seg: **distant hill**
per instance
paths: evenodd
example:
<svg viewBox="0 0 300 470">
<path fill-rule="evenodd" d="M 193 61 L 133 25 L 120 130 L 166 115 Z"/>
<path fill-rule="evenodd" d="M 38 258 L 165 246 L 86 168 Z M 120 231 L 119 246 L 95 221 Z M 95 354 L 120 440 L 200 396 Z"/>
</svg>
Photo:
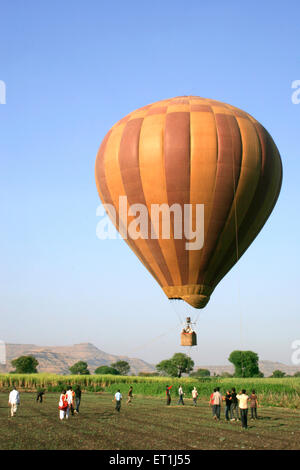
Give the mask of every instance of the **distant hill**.
<svg viewBox="0 0 300 470">
<path fill-rule="evenodd" d="M 266 360 L 261 360 L 263 361 L 259 361 L 259 370 L 263 373 L 265 377 L 271 376 L 274 370 L 280 370 L 288 375 L 294 375 L 295 372 L 300 371 L 300 367 L 298 366 L 287 365 L 279 362 L 275 362 Z M 199 368 L 204 368 L 209 370 L 212 375 L 217 374 L 215 375 L 220 375 L 225 372 L 233 374 L 235 368 L 231 365 L 219 365 L 221 366 L 215 365 L 217 366 L 199 366 L 195 367 L 195 370 Z"/>
<path fill-rule="evenodd" d="M 39 361 L 38 371 L 65 375 L 69 373 L 69 367 L 78 361 L 82 360 L 88 363 L 88 368 L 92 374 L 97 367 L 103 365 L 108 365 L 119 360 L 126 360 L 131 366 L 130 373 L 136 375 L 140 372 L 156 372 L 155 366 L 137 358 L 130 358 L 126 356 L 120 356 L 109 354 L 99 349 L 91 343 L 82 343 L 69 346 L 40 346 L 29 344 L 7 344 L 6 345 L 6 353 L 7 365 L 0 365 L 0 372 L 7 372 L 12 371 L 11 360 L 23 355 L 33 355 Z M 289 375 L 293 375 L 296 371 L 300 371 L 300 366 L 287 365 L 282 363 L 264 360 L 259 362 L 259 369 L 264 373 L 265 377 L 272 375 L 273 371 L 277 369 L 282 371 Z M 234 369 L 232 365 L 200 365 L 193 369 L 204 368 L 210 370 L 211 375 L 220 375 L 225 372 L 233 373 Z"/>
<path fill-rule="evenodd" d="M 12 371 L 11 360 L 23 355 L 32 355 L 39 361 L 38 371 L 65 375 L 69 373 L 69 367 L 78 361 L 84 361 L 88 363 L 88 368 L 92 374 L 97 367 L 104 365 L 108 365 L 119 360 L 126 360 L 130 365 L 130 373 L 137 374 L 140 372 L 151 372 L 155 371 L 155 367 L 138 358 L 129 358 L 125 356 L 119 356 L 106 353 L 102 351 L 90 343 L 82 343 L 69 346 L 40 346 L 29 344 L 8 344 L 6 346 L 6 365 L 0 365 L 0 372 L 7 372 Z"/>
</svg>

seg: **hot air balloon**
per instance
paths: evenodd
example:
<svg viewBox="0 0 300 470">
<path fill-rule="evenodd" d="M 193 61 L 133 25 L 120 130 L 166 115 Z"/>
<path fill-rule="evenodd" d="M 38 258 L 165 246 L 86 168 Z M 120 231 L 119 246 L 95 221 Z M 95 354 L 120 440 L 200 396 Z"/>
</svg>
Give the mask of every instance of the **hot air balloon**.
<svg viewBox="0 0 300 470">
<path fill-rule="evenodd" d="M 261 230 L 273 209 L 279 195 L 282 179 L 282 166 L 279 152 L 272 138 L 265 128 L 249 114 L 233 106 L 217 101 L 194 96 L 183 96 L 159 101 L 132 112 L 115 124 L 104 138 L 97 155 L 95 173 L 98 192 L 103 204 L 114 208 L 117 218 L 113 219 L 117 229 L 127 236 L 125 240 L 161 287 L 169 299 L 181 299 L 196 308 L 204 308 L 216 286 L 243 254 Z M 184 213 L 185 207 L 203 206 L 203 244 L 196 249 L 186 249 L 187 238 L 176 236 L 174 227 L 176 216 L 172 219 L 170 238 L 165 238 L 156 232 L 151 207 L 180 207 Z M 131 236 L 126 227 L 135 217 L 120 209 L 119 199 L 125 196 L 129 207 L 148 207 L 147 234 Z M 190 214 L 190 223 L 195 225 L 197 215 L 193 210 Z M 112 211 L 108 209 L 108 213 L 112 217 Z"/>
</svg>

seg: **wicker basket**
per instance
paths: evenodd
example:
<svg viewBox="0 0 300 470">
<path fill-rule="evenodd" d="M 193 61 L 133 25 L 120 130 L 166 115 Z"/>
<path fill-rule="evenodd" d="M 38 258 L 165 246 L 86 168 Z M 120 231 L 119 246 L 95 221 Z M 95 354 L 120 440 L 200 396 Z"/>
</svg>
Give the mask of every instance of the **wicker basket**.
<svg viewBox="0 0 300 470">
<path fill-rule="evenodd" d="M 196 346 L 197 344 L 197 336 L 195 332 L 189 332 L 191 333 L 183 332 L 181 334 L 181 346 Z"/>
</svg>

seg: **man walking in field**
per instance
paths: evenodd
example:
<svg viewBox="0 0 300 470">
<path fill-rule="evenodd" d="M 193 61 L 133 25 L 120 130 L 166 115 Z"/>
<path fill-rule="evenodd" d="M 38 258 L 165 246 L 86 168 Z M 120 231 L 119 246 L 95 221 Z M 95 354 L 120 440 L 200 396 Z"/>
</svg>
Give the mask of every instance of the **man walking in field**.
<svg viewBox="0 0 300 470">
<path fill-rule="evenodd" d="M 237 398 L 239 402 L 239 406 L 241 417 L 242 428 L 247 429 L 247 424 L 248 406 L 248 402 L 249 398 L 247 394 L 246 395 L 246 390 L 243 389 L 237 396 Z"/>
<path fill-rule="evenodd" d="M 257 396 L 254 389 L 252 392 L 249 398 L 250 403 L 251 415 L 251 420 L 256 419 L 258 419 L 257 412 L 258 403 Z"/>
<path fill-rule="evenodd" d="M 39 389 L 37 392 L 36 402 L 42 403 L 43 401 L 43 396 L 45 393 L 45 389 Z"/>
<path fill-rule="evenodd" d="M 232 402 L 232 398 L 230 390 L 227 390 L 226 393 L 225 397 L 223 398 L 225 402 L 225 417 L 226 421 L 229 421 L 230 417 L 230 413 Z"/>
<path fill-rule="evenodd" d="M 130 388 L 128 392 L 128 394 L 127 405 L 132 402 L 133 394 L 133 388 L 131 385 Z"/>
<path fill-rule="evenodd" d="M 178 404 L 178 405 L 180 404 L 184 405 L 184 403 L 183 399 L 184 393 L 181 384 L 178 390 L 179 397 Z"/>
<path fill-rule="evenodd" d="M 119 413 L 120 411 L 121 405 L 122 395 L 120 391 L 119 389 L 115 395 L 114 399 L 116 403 L 116 408 L 115 408 Z"/>
<path fill-rule="evenodd" d="M 167 384 L 166 389 L 166 403 L 168 407 L 171 403 L 171 398 L 170 391 L 172 387 L 173 386 L 168 386 Z"/>
<path fill-rule="evenodd" d="M 230 409 L 231 419 L 231 421 L 239 420 L 239 414 L 238 401 L 237 397 L 236 390 L 235 388 L 232 388 L 231 395 L 232 401 Z"/>
<path fill-rule="evenodd" d="M 20 397 L 19 393 L 16 389 L 14 385 L 13 388 L 9 395 L 9 399 L 8 401 L 9 405 L 11 408 L 11 417 L 17 416 L 16 415 L 17 410 L 19 403 L 20 405 Z"/>
<path fill-rule="evenodd" d="M 217 421 L 221 420 L 220 419 L 221 407 L 222 400 L 222 396 L 219 390 L 219 387 L 217 387 L 214 392 L 212 397 L 213 405 L 213 418 Z"/>
<path fill-rule="evenodd" d="M 198 392 L 195 386 L 192 391 L 192 395 L 194 406 L 198 405 L 197 404 Z"/>
<path fill-rule="evenodd" d="M 74 413 L 78 414 L 79 412 L 79 408 L 81 401 L 81 389 L 79 385 L 78 384 L 75 390 L 75 403 L 76 409 L 75 407 Z"/>
</svg>

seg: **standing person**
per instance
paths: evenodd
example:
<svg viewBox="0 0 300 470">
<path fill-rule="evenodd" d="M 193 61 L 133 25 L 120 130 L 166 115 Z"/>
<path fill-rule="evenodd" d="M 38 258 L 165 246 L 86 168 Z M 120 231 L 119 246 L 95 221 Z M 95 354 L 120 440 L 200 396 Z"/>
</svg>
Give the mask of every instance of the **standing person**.
<svg viewBox="0 0 300 470">
<path fill-rule="evenodd" d="M 214 391 L 213 396 L 213 415 L 214 419 L 218 421 L 220 420 L 221 406 L 222 400 L 222 396 L 219 390 L 220 390 L 218 386 Z"/>
<path fill-rule="evenodd" d="M 134 387 L 130 386 L 128 393 L 127 405 L 132 402 L 133 394 L 133 388 Z"/>
<path fill-rule="evenodd" d="M 20 396 L 18 391 L 17 391 L 15 386 L 13 386 L 13 388 L 9 395 L 9 398 L 8 403 L 11 408 L 11 417 L 17 416 L 16 415 L 17 410 L 19 403 L 20 405 Z"/>
<path fill-rule="evenodd" d="M 75 403 L 76 409 L 75 407 L 74 413 L 78 414 L 79 412 L 79 408 L 81 401 L 81 390 L 80 385 L 77 385 L 76 389 L 75 390 Z"/>
<path fill-rule="evenodd" d="M 167 384 L 166 389 L 166 404 L 169 406 L 171 403 L 171 398 L 170 391 L 172 387 L 173 386 L 168 386 Z"/>
<path fill-rule="evenodd" d="M 75 393 L 72 388 L 72 386 L 69 386 L 67 393 L 66 391 L 66 396 L 68 404 L 67 412 L 66 417 L 68 419 L 70 411 L 71 411 L 72 416 L 74 416 L 74 403 Z"/>
<path fill-rule="evenodd" d="M 184 393 L 181 385 L 180 384 L 178 391 L 179 396 L 178 405 L 180 404 L 184 405 L 184 403 L 183 399 Z"/>
<path fill-rule="evenodd" d="M 258 402 L 256 392 L 255 394 L 255 390 L 252 390 L 252 392 L 249 398 L 250 403 L 251 415 L 251 420 L 256 419 L 258 418 L 257 413 Z"/>
<path fill-rule="evenodd" d="M 224 398 L 225 402 L 225 417 L 226 421 L 229 421 L 230 417 L 230 413 L 232 402 L 232 398 L 231 393 L 228 389 Z"/>
<path fill-rule="evenodd" d="M 68 403 L 66 395 L 66 390 L 63 390 L 60 396 L 59 403 L 59 416 L 60 420 L 64 420 L 62 419 L 67 418 L 67 415 Z"/>
<path fill-rule="evenodd" d="M 37 392 L 36 402 L 42 403 L 43 401 L 43 395 L 45 394 L 45 390 L 43 389 L 39 389 Z"/>
<path fill-rule="evenodd" d="M 120 392 L 120 391 L 119 389 L 115 395 L 114 399 L 116 403 L 116 405 L 115 409 L 119 412 L 120 412 L 121 405 L 122 395 Z"/>
<path fill-rule="evenodd" d="M 209 405 L 210 405 L 212 410 L 212 415 L 214 419 L 215 413 L 214 405 L 214 401 L 213 397 L 215 392 L 216 392 L 216 387 L 211 394 L 210 396 Z"/>
<path fill-rule="evenodd" d="M 246 429 L 247 427 L 248 404 L 249 397 L 248 396 L 245 389 L 243 389 L 237 396 L 237 398 L 239 402 L 239 406 L 241 418 L 242 428 Z"/>
<path fill-rule="evenodd" d="M 231 415 L 231 421 L 239 420 L 239 412 L 237 395 L 236 390 L 235 388 L 232 388 L 231 395 L 232 398 L 231 403 L 230 413 Z"/>
<path fill-rule="evenodd" d="M 198 392 L 195 386 L 192 391 L 192 395 L 194 406 L 198 405 L 197 404 Z"/>
</svg>

